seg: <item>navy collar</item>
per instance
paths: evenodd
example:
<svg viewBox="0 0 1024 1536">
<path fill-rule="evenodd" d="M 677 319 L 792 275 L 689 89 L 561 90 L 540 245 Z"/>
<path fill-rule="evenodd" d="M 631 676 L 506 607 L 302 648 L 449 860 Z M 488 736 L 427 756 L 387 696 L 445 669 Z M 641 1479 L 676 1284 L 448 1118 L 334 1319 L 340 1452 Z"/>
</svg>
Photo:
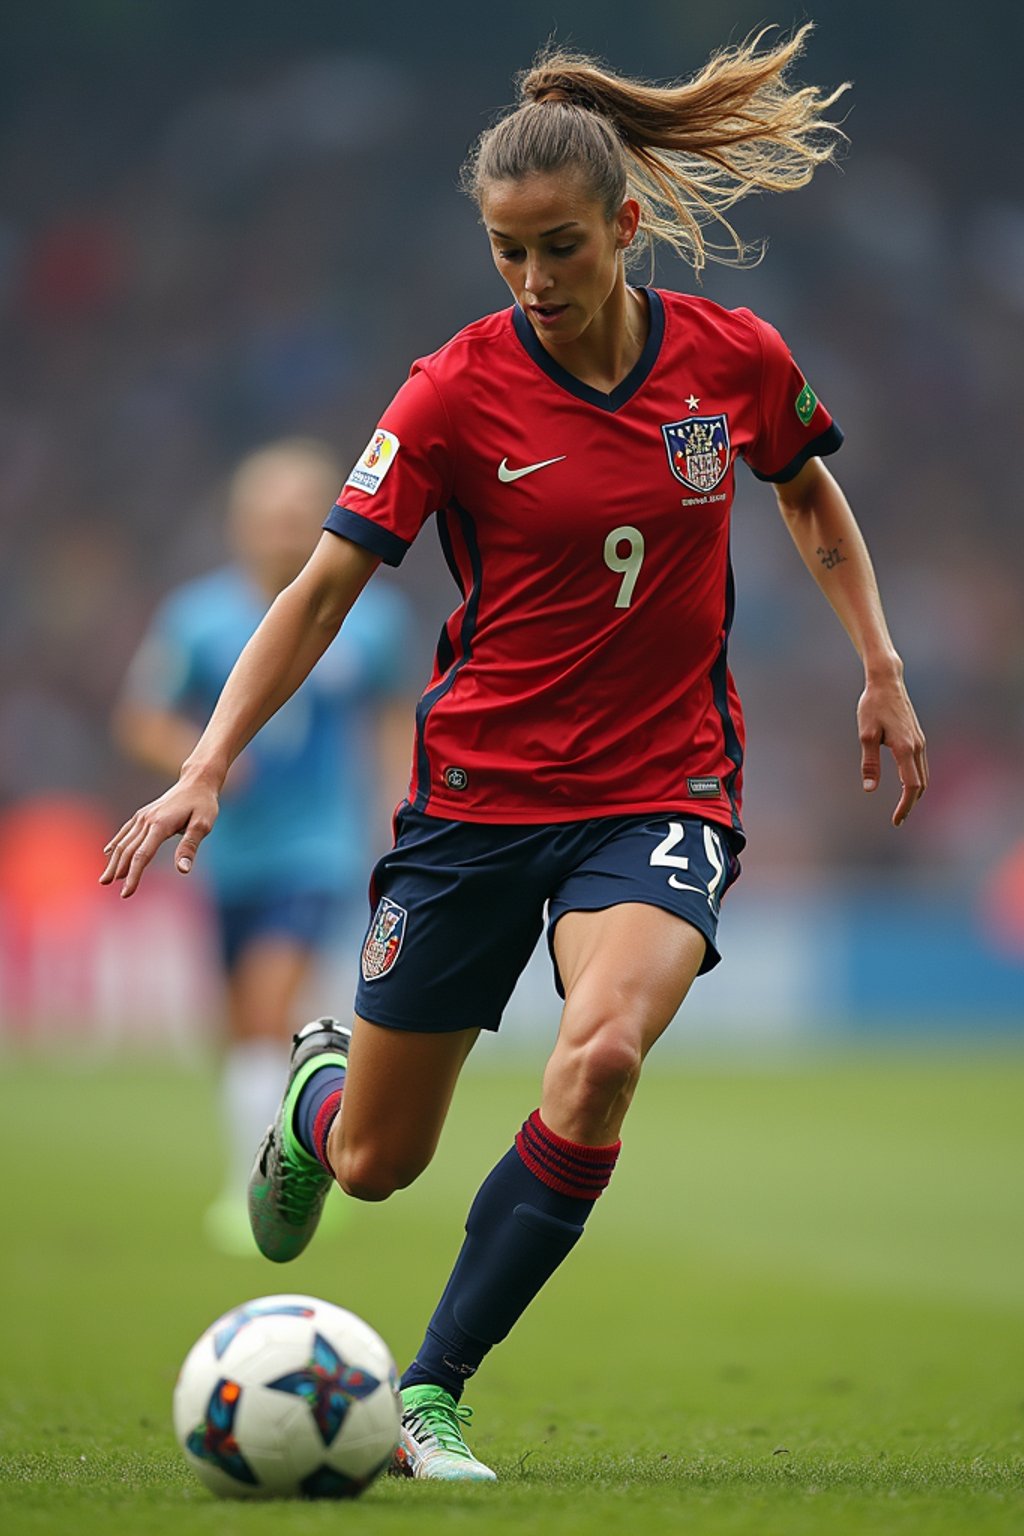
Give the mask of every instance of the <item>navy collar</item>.
<svg viewBox="0 0 1024 1536">
<path fill-rule="evenodd" d="M 639 358 L 629 374 L 612 392 L 607 394 L 582 382 L 555 360 L 542 345 L 520 305 L 513 306 L 512 317 L 516 334 L 529 355 L 552 381 L 577 398 L 606 411 L 615 412 L 629 401 L 645 382 L 658 358 L 664 333 L 664 308 L 659 294 L 653 288 L 645 287 L 649 308 L 649 333 Z"/>
</svg>

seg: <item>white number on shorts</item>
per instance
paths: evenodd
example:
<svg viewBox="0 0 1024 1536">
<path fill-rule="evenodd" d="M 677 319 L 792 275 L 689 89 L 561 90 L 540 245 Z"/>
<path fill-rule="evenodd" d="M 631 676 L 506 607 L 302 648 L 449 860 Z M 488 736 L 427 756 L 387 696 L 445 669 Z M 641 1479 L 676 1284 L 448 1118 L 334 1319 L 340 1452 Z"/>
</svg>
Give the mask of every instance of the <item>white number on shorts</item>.
<svg viewBox="0 0 1024 1536">
<path fill-rule="evenodd" d="M 633 526 L 623 525 L 612 530 L 607 536 L 604 546 L 604 560 L 609 569 L 623 576 L 615 604 L 616 608 L 626 608 L 630 606 L 635 586 L 645 554 L 645 545 L 642 533 Z M 628 545 L 628 553 L 624 556 L 619 553 L 619 546 L 624 543 Z"/>
<path fill-rule="evenodd" d="M 668 882 L 674 889 L 691 890 L 707 896 L 708 904 L 715 910 L 718 890 L 725 875 L 725 867 L 719 835 L 706 823 L 703 829 L 704 851 L 714 873 L 705 891 L 704 887 L 681 881 L 673 872 L 668 877 Z M 670 821 L 668 834 L 652 852 L 649 862 L 652 867 L 669 867 L 674 870 L 689 871 L 689 860 L 687 856 L 671 851 L 684 841 L 685 829 L 681 823 Z"/>
<path fill-rule="evenodd" d="M 685 827 L 679 822 L 670 822 L 668 834 L 657 846 L 651 854 L 649 862 L 652 867 L 669 867 L 680 870 L 689 870 L 689 859 L 684 855 L 676 855 L 671 851 L 685 839 Z M 692 889 L 704 894 L 703 889 L 678 880 L 675 874 L 670 874 L 668 878 L 671 886 L 678 889 Z"/>
<path fill-rule="evenodd" d="M 705 824 L 704 829 L 704 842 L 706 855 L 715 873 L 708 887 L 708 900 L 713 909 L 717 898 L 717 892 L 725 873 L 724 861 L 719 836 L 709 825 Z"/>
</svg>

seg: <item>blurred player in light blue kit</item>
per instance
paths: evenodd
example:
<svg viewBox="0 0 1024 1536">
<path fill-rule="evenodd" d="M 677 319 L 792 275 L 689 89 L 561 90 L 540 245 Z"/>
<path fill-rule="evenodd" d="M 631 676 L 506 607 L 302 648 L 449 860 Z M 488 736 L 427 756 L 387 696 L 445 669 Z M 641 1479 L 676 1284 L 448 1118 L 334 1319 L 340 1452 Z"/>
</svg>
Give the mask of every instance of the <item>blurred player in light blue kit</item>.
<svg viewBox="0 0 1024 1536">
<path fill-rule="evenodd" d="M 407 604 L 396 588 L 377 582 L 361 596 L 345 628 L 316 670 L 239 758 L 228 781 L 205 868 L 219 925 L 226 984 L 227 1041 L 223 1059 L 221 1118 L 228 1145 L 223 1191 L 206 1215 L 207 1236 L 224 1251 L 255 1252 L 245 1212 L 245 1187 L 255 1146 L 278 1101 L 282 1069 L 306 982 L 325 945 L 339 937 L 349 912 L 362 924 L 373 836 L 403 792 L 408 770 L 408 708 L 398 706 L 405 682 L 412 624 Z M 123 750 L 164 777 L 178 775 L 240 652 L 277 594 L 298 574 L 318 538 L 323 518 L 336 496 L 344 474 L 325 445 L 298 437 L 273 443 L 246 457 L 231 479 L 227 511 L 233 562 L 176 589 L 162 603 L 130 667 L 114 721 Z"/>
</svg>

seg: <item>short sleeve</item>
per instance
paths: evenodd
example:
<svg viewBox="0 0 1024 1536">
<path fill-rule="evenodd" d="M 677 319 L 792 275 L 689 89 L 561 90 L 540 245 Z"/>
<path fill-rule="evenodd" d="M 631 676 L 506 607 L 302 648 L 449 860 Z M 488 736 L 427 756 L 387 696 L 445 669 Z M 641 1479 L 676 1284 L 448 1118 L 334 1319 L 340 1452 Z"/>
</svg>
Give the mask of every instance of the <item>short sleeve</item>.
<svg viewBox="0 0 1024 1536">
<path fill-rule="evenodd" d="M 811 458 L 835 453 L 843 441 L 843 433 L 801 372 L 781 335 L 770 325 L 756 316 L 749 315 L 757 331 L 761 354 L 761 379 L 757 436 L 745 456 L 751 471 L 760 479 L 776 483 L 784 483 L 794 478 Z"/>
<path fill-rule="evenodd" d="M 376 553 L 387 565 L 398 566 L 425 521 L 450 499 L 453 477 L 454 441 L 448 417 L 438 390 L 428 373 L 417 366 L 382 416 L 365 450 L 348 476 L 337 503 L 322 526 Z"/>
</svg>

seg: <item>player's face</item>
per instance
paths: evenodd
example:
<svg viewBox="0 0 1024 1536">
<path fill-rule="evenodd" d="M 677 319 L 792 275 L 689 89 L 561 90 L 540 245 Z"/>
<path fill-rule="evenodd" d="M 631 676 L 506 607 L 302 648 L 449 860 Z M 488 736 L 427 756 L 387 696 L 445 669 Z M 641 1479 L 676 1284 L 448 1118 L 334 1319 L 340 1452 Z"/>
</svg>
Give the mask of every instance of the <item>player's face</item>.
<svg viewBox="0 0 1024 1536">
<path fill-rule="evenodd" d="M 602 202 L 593 196 L 581 174 L 538 173 L 517 181 L 494 181 L 487 185 L 480 204 L 495 264 L 544 345 L 549 349 L 578 342 L 605 311 L 612 294 L 625 287 L 623 252 L 635 235 L 640 212 L 636 203 L 628 199 L 610 220 Z"/>
</svg>

